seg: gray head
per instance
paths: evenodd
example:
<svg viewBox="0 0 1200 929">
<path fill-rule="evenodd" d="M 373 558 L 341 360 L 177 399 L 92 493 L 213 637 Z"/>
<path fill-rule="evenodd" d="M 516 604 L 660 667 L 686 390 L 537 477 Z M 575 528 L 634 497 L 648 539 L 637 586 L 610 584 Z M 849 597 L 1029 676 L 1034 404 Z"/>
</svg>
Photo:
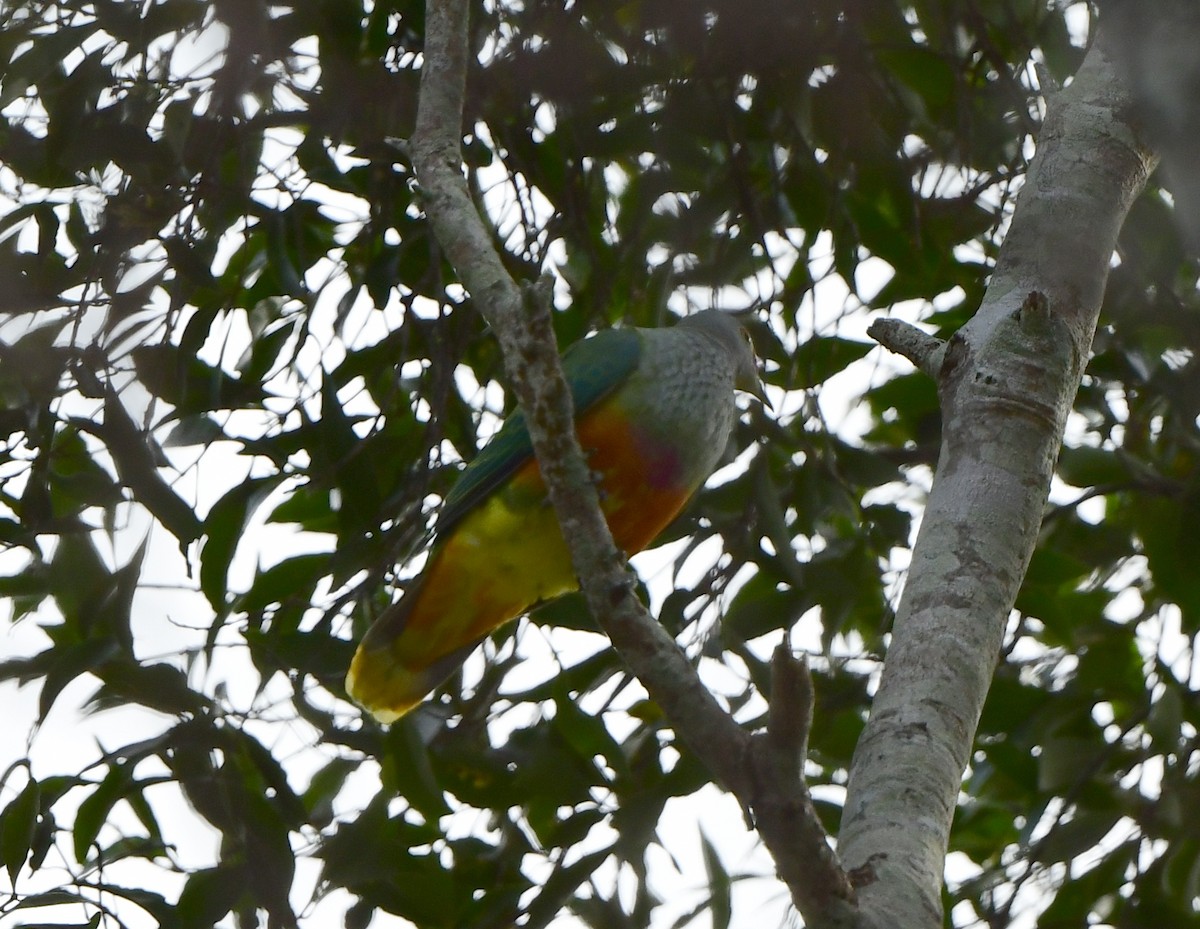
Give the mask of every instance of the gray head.
<svg viewBox="0 0 1200 929">
<path fill-rule="evenodd" d="M 728 352 L 735 365 L 735 388 L 749 393 L 770 407 L 760 379 L 754 349 L 747 332 L 737 319 L 727 312 L 716 309 L 708 309 L 684 318 L 676 325 L 685 326 L 702 331 Z"/>
</svg>

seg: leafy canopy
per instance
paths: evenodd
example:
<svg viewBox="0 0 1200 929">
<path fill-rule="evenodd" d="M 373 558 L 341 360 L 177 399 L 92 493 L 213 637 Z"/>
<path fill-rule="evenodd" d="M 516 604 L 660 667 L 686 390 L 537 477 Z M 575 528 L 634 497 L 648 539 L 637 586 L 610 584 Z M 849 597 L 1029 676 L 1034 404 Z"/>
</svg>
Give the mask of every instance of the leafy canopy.
<svg viewBox="0 0 1200 929">
<path fill-rule="evenodd" d="M 135 717 L 137 734 L 110 729 L 74 770 L 44 760 L 36 731 L 0 783 L 0 866 L 11 887 L 0 912 L 33 919 L 75 901 L 90 924 L 208 926 L 228 918 L 286 926 L 319 895 L 348 906 L 351 927 L 384 910 L 422 926 L 545 925 L 568 911 L 578 925 L 645 926 L 661 908 L 647 865 L 666 805 L 703 789 L 709 778 L 595 634 L 580 600 L 567 597 L 519 625 L 503 630 L 427 707 L 386 732 L 361 721 L 340 688 L 352 647 L 421 543 L 432 509 L 500 411 L 498 350 L 431 240 L 402 144 L 412 126 L 422 54 L 423 4 L 401 0 L 29 2 L 0 12 L 0 581 L 23 647 L 0 664 L 0 679 L 31 686 L 39 724 L 81 710 L 90 724 Z M 702 493 L 663 541 L 677 573 L 656 610 L 747 725 L 761 723 L 765 655 L 788 628 L 813 649 L 818 699 L 808 775 L 830 827 L 863 719 L 915 513 L 937 448 L 937 405 L 932 383 L 867 355 L 865 320 L 889 307 L 949 336 L 978 304 L 1041 113 L 1028 62 L 1064 82 L 1081 59 L 1081 4 L 706 0 L 490 4 L 475 9 L 466 165 L 516 276 L 530 279 L 551 263 L 561 276 L 560 342 L 616 322 L 654 326 L 690 304 L 761 305 L 756 335 L 771 387 L 788 393 L 777 418 L 747 417 L 737 437 L 743 468 Z M 1200 600 L 1189 540 L 1200 506 L 1195 266 L 1185 259 L 1165 198 L 1151 190 L 1130 215 L 1048 516 L 989 699 L 954 832 L 948 902 L 954 925 L 1004 925 L 1018 912 L 1040 911 L 1043 925 L 1182 926 L 1200 893 L 1200 848 L 1186 811 L 1197 792 L 1193 654 Z M 738 890 L 717 842 L 704 839 L 709 886 L 693 910 L 727 926 Z M 180 798 L 218 837 L 214 855 L 171 826 Z M 519 663 L 548 640 L 562 655 Z"/>
</svg>

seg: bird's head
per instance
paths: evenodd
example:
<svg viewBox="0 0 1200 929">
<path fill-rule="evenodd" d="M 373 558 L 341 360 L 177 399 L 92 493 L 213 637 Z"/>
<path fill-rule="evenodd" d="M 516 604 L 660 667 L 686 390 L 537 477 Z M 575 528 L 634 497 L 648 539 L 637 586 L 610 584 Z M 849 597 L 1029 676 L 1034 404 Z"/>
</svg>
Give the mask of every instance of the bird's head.
<svg viewBox="0 0 1200 929">
<path fill-rule="evenodd" d="M 734 388 L 751 394 L 770 410 L 772 406 L 765 392 L 759 371 L 757 357 L 748 331 L 732 313 L 718 309 L 708 309 L 684 318 L 679 324 L 702 330 L 728 351 L 735 364 Z"/>
</svg>

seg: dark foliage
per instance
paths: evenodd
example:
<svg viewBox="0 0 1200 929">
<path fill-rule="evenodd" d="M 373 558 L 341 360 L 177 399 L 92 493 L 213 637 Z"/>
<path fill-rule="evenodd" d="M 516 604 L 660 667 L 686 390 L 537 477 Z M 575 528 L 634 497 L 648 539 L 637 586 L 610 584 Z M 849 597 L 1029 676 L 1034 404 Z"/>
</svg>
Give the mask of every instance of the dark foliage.
<svg viewBox="0 0 1200 929">
<path fill-rule="evenodd" d="M 40 644 L 0 663 L 0 678 L 37 688 L 39 725 L 67 693 L 88 715 L 142 706 L 141 728 L 66 774 L 23 756 L 0 780 L 0 861 L 11 885 L 0 914 L 18 918 L 77 901 L 87 925 L 209 926 L 224 920 L 288 927 L 309 904 L 296 880 L 297 859 L 321 862 L 319 895 L 348 890 L 350 927 L 385 909 L 423 927 L 544 926 L 564 912 L 591 926 L 647 926 L 658 902 L 646 875 L 665 804 L 703 789 L 709 779 L 595 635 L 556 669 L 513 675 L 529 622 L 496 633 L 487 654 L 389 732 L 360 719 L 340 687 L 352 648 L 425 534 L 432 507 L 495 421 L 499 352 L 431 240 L 401 141 L 412 129 L 422 45 L 421 1 L 29 2 L 0 9 L 0 543 L 0 590 Z M 1065 82 L 1082 56 L 1059 5 L 1031 2 L 583 0 L 477 8 L 465 159 L 516 276 L 531 279 L 550 261 L 561 275 L 560 342 L 613 323 L 657 325 L 689 304 L 761 307 L 755 334 L 771 386 L 787 392 L 778 417 L 747 416 L 738 436 L 744 468 L 701 494 L 668 534 L 679 575 L 658 613 L 698 662 L 739 683 L 725 698 L 749 726 L 759 721 L 768 650 L 797 621 L 797 640 L 821 647 L 809 777 L 814 787 L 843 784 L 889 624 L 889 607 L 938 438 L 936 397 L 928 379 L 883 367 L 862 337 L 869 314 L 895 306 L 946 336 L 977 306 L 1040 115 L 1027 61 Z M 1131 213 L 1046 523 L 987 707 L 955 830 L 948 907 L 953 924 L 1005 926 L 1018 910 L 1041 911 L 1040 925 L 1187 926 L 1200 893 L 1200 839 L 1187 811 L 1198 787 L 1194 644 L 1200 607 L 1190 530 L 1200 512 L 1197 277 L 1161 193 L 1150 191 Z M 219 853 L 204 865 L 159 822 L 179 795 L 218 837 Z M 705 839 L 713 925 L 729 923 L 734 879 Z M 531 617 L 545 628 L 595 628 L 573 596 Z M 193 590 L 166 614 L 146 593 L 165 581 Z M 124 868 L 133 858 L 155 863 L 163 880 Z M 634 891 L 615 894 L 616 867 Z"/>
</svg>

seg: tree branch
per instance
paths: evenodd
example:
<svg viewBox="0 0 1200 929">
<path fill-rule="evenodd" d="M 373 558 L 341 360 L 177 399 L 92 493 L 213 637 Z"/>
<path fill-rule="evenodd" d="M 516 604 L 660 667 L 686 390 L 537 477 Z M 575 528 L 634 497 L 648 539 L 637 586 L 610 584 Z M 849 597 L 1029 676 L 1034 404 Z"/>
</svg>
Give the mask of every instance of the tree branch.
<svg viewBox="0 0 1200 929">
<path fill-rule="evenodd" d="M 772 660 L 770 713 L 766 732 L 753 735 L 751 757 L 755 788 L 750 805 L 758 831 L 773 855 L 780 876 L 792 891 L 797 907 L 812 927 L 847 929 L 861 925 L 854 889 L 833 848 L 815 810 L 803 774 L 813 710 L 813 683 L 805 655 L 795 656 L 785 642 L 776 648 Z"/>
<path fill-rule="evenodd" d="M 882 346 L 909 359 L 921 370 L 932 377 L 937 378 L 946 352 L 947 343 L 940 339 L 930 336 L 916 327 L 897 319 L 884 318 L 873 321 L 868 327 L 867 334 L 878 342 Z"/>
<path fill-rule="evenodd" d="M 518 287 L 507 273 L 469 193 L 461 168 L 462 107 L 468 56 L 468 0 L 427 0 L 425 56 L 416 126 L 409 146 L 428 218 L 444 252 L 499 339 L 507 372 L 526 415 L 534 449 L 591 611 L 681 737 L 721 783 L 756 814 L 763 839 L 774 856 L 798 906 L 813 927 L 853 926 L 856 912 L 851 888 L 814 810 L 796 764 L 776 765 L 778 753 L 757 751 L 750 738 L 716 702 L 672 637 L 651 617 L 635 595 L 624 556 L 615 547 L 575 434 L 570 394 L 564 381 L 550 319 L 548 293 Z M 779 661 L 776 673 L 791 673 Z"/>
<path fill-rule="evenodd" d="M 1114 68 L 1103 32 L 1069 86 L 1053 96 L 997 267 L 978 313 L 947 343 L 935 370 L 921 366 L 938 379 L 943 415 L 943 444 L 937 474 L 920 530 L 880 684 L 852 766 L 838 849 L 855 876 L 866 921 L 879 926 L 940 927 L 945 852 L 961 781 L 1009 616 L 1034 548 L 1063 431 L 1090 347 L 1110 261 L 1123 218 L 1156 162 L 1136 133 L 1131 96 Z M 918 364 L 935 354 L 919 348 Z"/>
</svg>

